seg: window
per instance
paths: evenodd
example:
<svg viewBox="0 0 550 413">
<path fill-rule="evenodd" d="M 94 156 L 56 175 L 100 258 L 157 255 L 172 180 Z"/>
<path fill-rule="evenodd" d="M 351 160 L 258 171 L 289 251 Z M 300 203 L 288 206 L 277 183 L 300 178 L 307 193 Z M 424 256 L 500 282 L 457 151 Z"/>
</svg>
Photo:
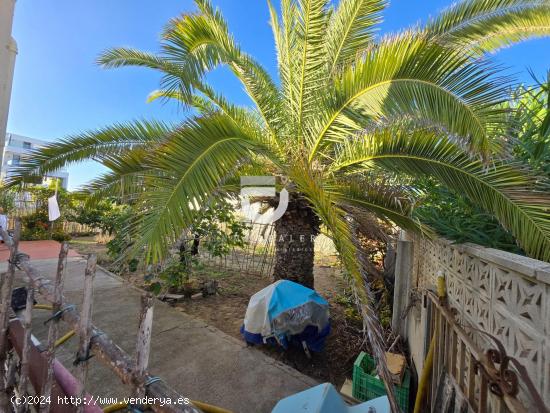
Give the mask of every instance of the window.
<svg viewBox="0 0 550 413">
<path fill-rule="evenodd" d="M 20 155 L 13 154 L 15 155 L 12 156 L 11 165 L 12 166 L 16 166 L 20 165 L 20 161 L 21 159 Z"/>
<path fill-rule="evenodd" d="M 23 148 L 26 149 L 31 149 L 31 143 L 29 142 L 23 142 Z"/>
</svg>

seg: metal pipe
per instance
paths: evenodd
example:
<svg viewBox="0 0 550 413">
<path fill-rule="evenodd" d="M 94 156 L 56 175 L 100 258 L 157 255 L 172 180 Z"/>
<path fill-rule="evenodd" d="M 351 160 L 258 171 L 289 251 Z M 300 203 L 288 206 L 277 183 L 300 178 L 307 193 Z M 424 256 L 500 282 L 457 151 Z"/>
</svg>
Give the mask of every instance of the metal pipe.
<svg viewBox="0 0 550 413">
<path fill-rule="evenodd" d="M 432 375 L 434 354 L 436 343 L 436 338 L 440 333 L 436 325 L 431 339 L 429 349 L 421 375 L 418 386 L 417 394 L 415 400 L 414 413 L 420 413 L 422 408 L 422 403 L 427 392 L 429 380 Z M 439 300 L 443 301 L 446 297 L 446 289 L 445 278 L 440 274 L 437 279 L 437 292 Z M 436 380 L 438 378 L 433 375 L 432 380 Z"/>
</svg>

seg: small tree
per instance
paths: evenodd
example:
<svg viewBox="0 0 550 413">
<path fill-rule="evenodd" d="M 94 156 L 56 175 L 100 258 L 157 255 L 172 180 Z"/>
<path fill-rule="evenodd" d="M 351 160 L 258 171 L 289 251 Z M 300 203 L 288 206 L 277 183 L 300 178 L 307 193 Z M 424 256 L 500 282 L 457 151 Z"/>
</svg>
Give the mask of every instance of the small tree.
<svg viewBox="0 0 550 413">
<path fill-rule="evenodd" d="M 240 220 L 234 213 L 234 206 L 227 200 L 222 198 L 213 202 L 207 207 L 198 211 L 192 224 L 188 230 L 184 231 L 179 243 L 179 252 L 177 260 L 170 260 L 168 265 L 163 270 L 160 275 L 161 279 L 168 288 L 187 291 L 186 284 L 190 281 L 195 269 L 202 268 L 201 257 L 201 250 L 213 257 L 223 257 L 230 253 L 233 249 L 245 246 L 245 237 L 248 225 Z M 153 284 L 153 290 L 158 293 L 163 286 L 159 283 Z"/>
<path fill-rule="evenodd" d="M 3 207 L 4 213 L 8 215 L 12 213 L 15 208 L 15 198 L 16 194 L 14 190 L 0 186 L 0 207 Z"/>
</svg>

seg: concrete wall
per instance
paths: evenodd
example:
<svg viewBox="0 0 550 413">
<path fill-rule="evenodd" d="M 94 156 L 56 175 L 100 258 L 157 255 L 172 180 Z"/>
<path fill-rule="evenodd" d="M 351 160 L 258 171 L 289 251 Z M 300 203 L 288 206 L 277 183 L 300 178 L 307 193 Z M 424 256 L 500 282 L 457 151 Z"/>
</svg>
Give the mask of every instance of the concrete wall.
<svg viewBox="0 0 550 413">
<path fill-rule="evenodd" d="M 514 357 L 526 367 L 532 380 L 547 404 L 550 405 L 550 263 L 540 261 L 502 251 L 470 244 L 454 244 L 442 239 L 431 241 L 417 237 L 403 236 L 413 244 L 406 249 L 398 248 L 398 264 L 396 268 L 396 277 L 398 285 L 405 278 L 409 291 L 407 316 L 401 327 L 409 342 L 412 357 L 417 371 L 421 371 L 427 348 L 426 313 L 420 299 L 422 291 L 426 289 L 434 289 L 438 272 L 442 272 L 446 279 L 449 304 L 456 310 L 459 322 L 485 331 L 497 337 L 504 345 L 508 354 Z M 485 337 L 473 333 L 476 342 L 485 350 L 489 345 Z M 406 265 L 400 267 L 399 263 L 404 261 Z"/>
<path fill-rule="evenodd" d="M 3 151 L 5 143 L 6 132 L 14 69 L 17 48 L 15 40 L 11 36 L 15 4 L 15 0 L 0 0 L 0 165 L 2 165 Z"/>
</svg>

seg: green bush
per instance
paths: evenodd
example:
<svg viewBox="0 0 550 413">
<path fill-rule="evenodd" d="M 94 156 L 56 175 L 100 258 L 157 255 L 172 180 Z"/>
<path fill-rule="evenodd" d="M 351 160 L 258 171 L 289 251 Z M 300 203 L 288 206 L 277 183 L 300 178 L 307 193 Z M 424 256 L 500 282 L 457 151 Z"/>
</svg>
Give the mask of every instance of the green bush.
<svg viewBox="0 0 550 413">
<path fill-rule="evenodd" d="M 137 270 L 140 260 L 134 257 L 129 259 L 125 259 L 123 254 L 133 242 L 124 230 L 128 224 L 133 215 L 133 209 L 127 205 L 121 205 L 115 206 L 106 213 L 102 219 L 102 225 L 105 231 L 114 236 L 107 244 L 108 255 L 117 263 L 119 269 L 125 267 L 128 271 L 133 272 Z"/>
<path fill-rule="evenodd" d="M 426 197 L 422 202 L 420 206 L 415 209 L 415 216 L 435 230 L 441 236 L 459 243 L 469 242 L 484 246 L 508 251 L 513 253 L 524 254 L 520 247 L 516 243 L 515 238 L 505 229 L 499 223 L 493 216 L 485 212 L 465 198 L 441 186 L 429 182 L 425 182 L 419 185 L 426 193 Z"/>
<path fill-rule="evenodd" d="M 459 194 L 454 193 L 428 180 L 414 183 L 418 188 L 426 193 L 426 197 L 415 211 L 415 215 L 423 222 L 434 228 L 439 235 L 460 243 L 470 242 L 515 253 L 524 254 L 511 233 L 501 226 L 495 218 Z M 512 99 L 502 106 L 506 109 L 512 109 L 508 123 L 508 130 L 502 131 L 503 135 L 509 136 L 509 153 L 517 163 L 529 166 L 539 178 L 542 190 L 547 190 L 550 172 L 550 71 L 545 81 L 537 81 L 536 87 L 527 87 L 521 86 L 513 92 Z"/>
<path fill-rule="evenodd" d="M 0 186 L 0 207 L 2 207 L 4 211 L 4 213 L 9 215 L 14 209 L 15 207 L 15 195 L 14 191 L 5 189 Z"/>
<path fill-rule="evenodd" d="M 52 233 L 51 238 L 52 239 L 59 242 L 63 242 L 71 240 L 71 235 L 62 231 L 56 231 Z"/>
<path fill-rule="evenodd" d="M 42 240 L 53 239 L 60 242 L 71 240 L 71 236 L 60 229 L 56 229 L 56 225 L 54 222 L 54 228 L 52 233 L 51 223 L 48 219 L 48 213 L 44 210 L 41 209 L 34 213 L 22 217 L 21 220 L 22 227 L 21 234 L 21 240 L 27 241 L 36 240 Z"/>
<path fill-rule="evenodd" d="M 48 220 L 48 216 L 46 212 L 42 210 L 36 212 L 22 217 L 21 220 L 22 229 L 21 232 L 21 240 L 29 241 L 32 240 L 42 240 L 49 239 L 50 224 Z"/>
<path fill-rule="evenodd" d="M 74 222 L 100 230 L 104 233 L 112 234 L 114 227 L 113 218 L 117 216 L 118 210 L 118 206 L 108 200 L 103 200 L 98 203 L 92 204 L 84 200 L 79 200 L 67 213 L 65 218 L 69 221 Z"/>
<path fill-rule="evenodd" d="M 21 233 L 21 237 L 19 238 L 23 241 L 45 240 L 48 239 L 49 235 L 50 234 L 46 231 L 38 228 L 30 229 L 26 228 L 22 228 Z"/>
<path fill-rule="evenodd" d="M 507 108 L 513 108 L 509 122 L 512 138 L 512 152 L 515 158 L 528 165 L 540 175 L 550 179 L 550 70 L 545 81 L 535 80 L 537 84 L 533 87 L 520 86 L 513 94 L 513 99 L 507 104 Z"/>
</svg>

